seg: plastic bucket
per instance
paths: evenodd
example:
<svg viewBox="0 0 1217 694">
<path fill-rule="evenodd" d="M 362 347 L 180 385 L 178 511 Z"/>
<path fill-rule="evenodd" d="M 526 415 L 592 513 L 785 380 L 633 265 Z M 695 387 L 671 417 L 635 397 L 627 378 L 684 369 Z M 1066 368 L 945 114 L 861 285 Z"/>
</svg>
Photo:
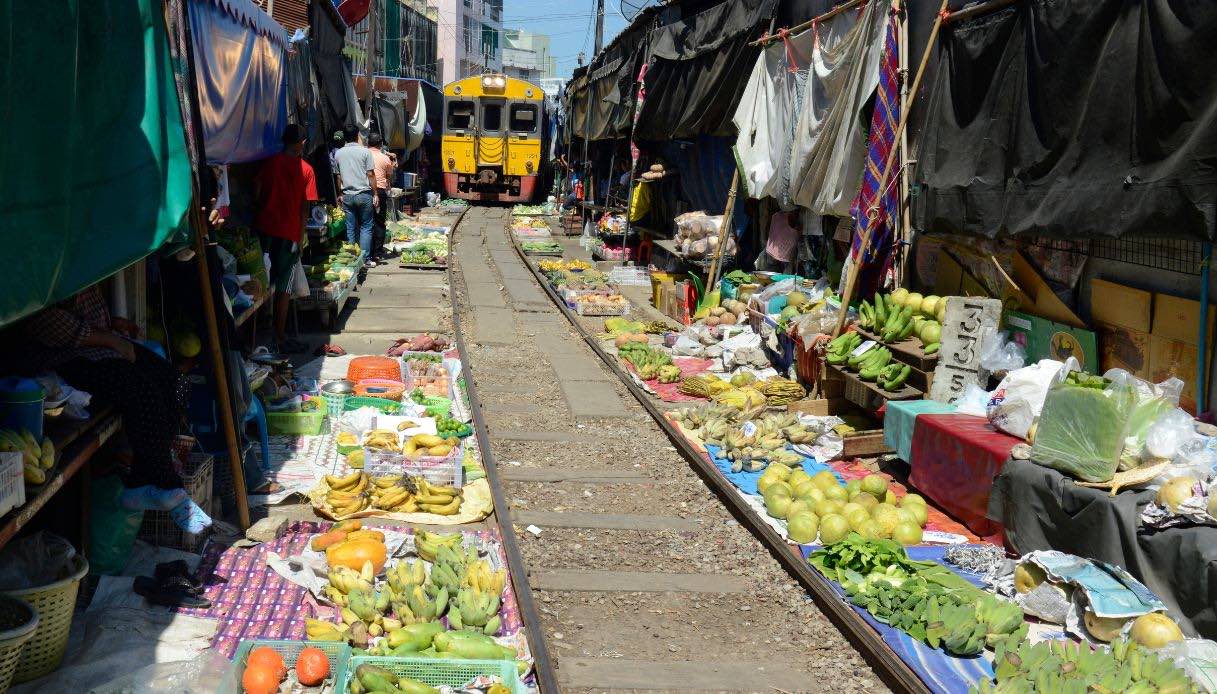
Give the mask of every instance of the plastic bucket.
<svg viewBox="0 0 1217 694">
<path fill-rule="evenodd" d="M 27 428 L 40 442 L 43 435 L 43 407 L 45 392 L 36 380 L 25 378 L 11 377 L 0 380 L 0 428 L 15 430 L 19 432 Z"/>
</svg>

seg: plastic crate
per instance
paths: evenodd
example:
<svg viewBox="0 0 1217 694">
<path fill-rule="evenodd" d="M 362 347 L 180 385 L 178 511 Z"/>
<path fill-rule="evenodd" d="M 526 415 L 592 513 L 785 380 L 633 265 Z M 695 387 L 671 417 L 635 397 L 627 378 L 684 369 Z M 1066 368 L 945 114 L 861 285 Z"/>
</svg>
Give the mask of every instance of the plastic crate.
<svg viewBox="0 0 1217 694">
<path fill-rule="evenodd" d="M 355 656 L 350 659 L 346 671 L 346 678 L 338 692 L 348 692 L 350 681 L 356 677 L 356 671 L 359 665 L 366 664 L 374 665 L 433 687 L 447 686 L 455 688 L 461 687 L 480 674 L 499 678 L 502 684 L 516 694 L 523 694 L 527 690 L 520 684 L 515 660 L 476 660 L 425 658 L 404 658 Z"/>
<path fill-rule="evenodd" d="M 404 362 L 406 372 L 405 385 L 405 391 L 412 394 L 417 389 L 421 389 L 424 396 L 449 397 L 452 392 L 452 376 L 445 365 L 441 362 L 428 362 L 414 361 L 412 362 Z M 439 378 L 443 377 L 442 386 Z"/>
<path fill-rule="evenodd" d="M 191 534 L 180 529 L 167 511 L 146 511 L 137 537 L 156 546 L 180 549 L 189 552 L 198 552 L 209 536 L 209 529 L 199 534 Z M 212 503 L 214 484 L 214 459 L 212 455 L 197 451 L 187 455 L 181 473 L 185 489 L 192 500 L 201 508 L 206 510 L 212 509 Z"/>
<path fill-rule="evenodd" d="M 380 398 L 359 396 L 348 396 L 344 403 L 344 411 L 350 411 L 366 407 L 375 407 L 384 414 L 395 415 L 401 412 L 402 407 L 400 402 Z"/>
<path fill-rule="evenodd" d="M 317 409 L 307 412 L 266 412 L 266 418 L 268 433 L 272 435 L 320 435 L 329 406 L 323 398 L 310 395 L 307 399 L 314 402 Z"/>
<path fill-rule="evenodd" d="M 234 654 L 232 666 L 227 670 L 217 690 L 217 694 L 242 694 L 243 690 L 241 680 L 248 655 L 255 648 L 268 647 L 282 655 L 289 670 L 293 670 L 296 659 L 301 651 L 307 647 L 315 647 L 326 653 L 330 660 L 331 677 L 326 680 L 330 683 L 328 691 L 324 686 L 308 688 L 301 687 L 299 691 L 310 692 L 330 691 L 346 693 L 346 677 L 351 657 L 351 647 L 344 642 L 316 641 L 242 640 Z"/>
<path fill-rule="evenodd" d="M 0 517 L 15 508 L 22 506 L 26 502 L 23 468 L 23 455 L 19 452 L 0 453 Z"/>
<path fill-rule="evenodd" d="M 363 470 L 370 476 L 379 477 L 401 474 L 424 477 L 427 481 L 438 485 L 463 487 L 463 469 L 461 462 L 463 455 L 463 445 L 457 445 L 448 456 L 442 458 L 427 456 L 409 458 L 402 454 L 378 449 L 363 448 L 365 457 Z"/>
</svg>

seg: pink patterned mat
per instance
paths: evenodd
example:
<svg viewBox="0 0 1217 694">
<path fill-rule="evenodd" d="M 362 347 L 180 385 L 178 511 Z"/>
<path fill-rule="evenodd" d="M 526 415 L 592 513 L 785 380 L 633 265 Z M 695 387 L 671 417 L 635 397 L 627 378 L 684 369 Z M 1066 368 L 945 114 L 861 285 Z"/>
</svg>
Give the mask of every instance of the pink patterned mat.
<svg viewBox="0 0 1217 694">
<path fill-rule="evenodd" d="M 706 398 L 684 394 L 680 392 L 681 382 L 666 384 L 660 383 L 658 379 L 644 381 L 656 394 L 660 399 L 666 402 L 685 402 L 706 400 Z M 714 360 L 691 357 L 675 357 L 672 362 L 681 369 L 682 378 L 707 372 L 714 363 Z M 637 372 L 632 363 L 622 360 L 626 368 L 635 373 Z"/>
<path fill-rule="evenodd" d="M 272 551 L 282 557 L 298 555 L 303 551 L 312 536 L 329 528 L 329 523 L 298 521 L 290 524 L 283 536 L 272 542 L 246 548 L 211 546 L 204 552 L 200 567 L 205 586 L 205 596 L 213 602 L 209 609 L 180 609 L 180 613 L 219 620 L 220 624 L 211 645 L 228 658 L 234 654 L 241 640 L 254 639 L 300 640 L 305 637 L 304 619 L 321 615 L 324 619 L 331 608 L 319 605 L 305 589 L 281 577 L 266 565 L 266 554 Z M 509 580 L 503 595 L 501 636 L 513 634 L 521 628 L 522 623 L 512 584 Z M 465 533 L 478 538 L 497 555 L 497 566 L 506 566 L 506 556 L 497 532 L 492 529 Z M 409 527 L 378 523 L 370 527 L 412 533 Z"/>
</svg>

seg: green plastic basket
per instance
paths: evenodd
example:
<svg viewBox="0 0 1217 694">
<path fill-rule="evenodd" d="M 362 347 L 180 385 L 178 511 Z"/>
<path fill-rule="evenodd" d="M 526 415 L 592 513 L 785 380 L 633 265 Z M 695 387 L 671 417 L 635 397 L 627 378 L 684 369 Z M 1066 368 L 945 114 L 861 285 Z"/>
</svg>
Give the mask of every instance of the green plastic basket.
<svg viewBox="0 0 1217 694">
<path fill-rule="evenodd" d="M 321 433 L 328 410 L 328 403 L 320 397 L 310 397 L 319 409 L 307 412 L 266 412 L 266 418 L 268 433 L 272 435 L 307 435 L 314 436 Z"/>
<path fill-rule="evenodd" d="M 451 412 L 453 401 L 449 398 L 441 396 L 424 396 L 421 403 L 424 407 L 427 414 L 432 417 L 448 416 Z"/>
<path fill-rule="evenodd" d="M 362 664 L 371 664 L 388 670 L 399 676 L 404 676 L 434 687 L 445 685 L 452 687 L 460 687 L 479 675 L 497 676 L 503 685 L 516 694 L 524 694 L 527 690 L 520 684 L 515 661 L 468 660 L 432 658 L 407 658 L 355 656 L 350 659 L 346 672 L 346 678 L 337 694 L 346 694 L 349 690 L 349 684 L 355 677 L 357 667 Z"/>
<path fill-rule="evenodd" d="M 233 658 L 233 664 L 226 672 L 217 691 L 218 694 L 242 694 L 243 690 L 241 679 L 248 654 L 256 647 L 268 647 L 282 655 L 288 668 L 292 670 L 299 654 L 305 647 L 315 647 L 326 653 L 330 660 L 331 676 L 328 681 L 335 685 L 334 691 L 346 691 L 345 686 L 348 664 L 351 658 L 351 647 L 344 642 L 322 641 L 252 640 L 242 640 Z M 342 690 L 337 689 L 338 684 L 342 684 Z"/>
<path fill-rule="evenodd" d="M 375 407 L 385 414 L 392 415 L 398 414 L 401 410 L 401 403 L 396 401 L 388 400 L 380 398 L 361 396 L 349 396 L 344 403 L 344 411 L 349 411 L 358 409 L 364 407 Z"/>
</svg>

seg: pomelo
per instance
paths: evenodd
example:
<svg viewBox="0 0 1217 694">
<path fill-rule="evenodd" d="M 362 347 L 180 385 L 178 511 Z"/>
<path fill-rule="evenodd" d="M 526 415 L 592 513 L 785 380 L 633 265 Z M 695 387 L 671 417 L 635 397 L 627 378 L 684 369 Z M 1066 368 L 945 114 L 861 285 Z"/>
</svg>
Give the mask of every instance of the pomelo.
<svg viewBox="0 0 1217 694">
<path fill-rule="evenodd" d="M 922 529 L 914 523 L 908 522 L 896 524 L 891 533 L 891 538 L 905 546 L 919 544 L 922 540 Z"/>
<path fill-rule="evenodd" d="M 825 498 L 839 500 L 844 504 L 848 499 L 848 495 L 844 487 L 835 484 L 824 489 L 823 490 Z"/>
<path fill-rule="evenodd" d="M 861 480 L 854 479 L 848 481 L 845 486 L 848 496 L 852 499 L 857 494 L 861 492 Z"/>
<path fill-rule="evenodd" d="M 901 510 L 910 514 L 913 516 L 914 520 L 919 526 L 924 528 L 928 521 L 928 509 L 924 505 L 913 504 L 902 508 Z"/>
<path fill-rule="evenodd" d="M 1183 641 L 1183 635 L 1177 624 L 1169 617 L 1159 612 L 1151 612 L 1139 617 L 1134 621 L 1129 633 L 1130 637 L 1140 645 L 1150 649 L 1156 649 L 1161 648 L 1174 641 Z"/>
<path fill-rule="evenodd" d="M 884 498 L 888 490 L 888 485 L 887 481 L 883 476 L 875 474 L 871 474 L 862 479 L 861 486 L 862 490 L 881 500 Z"/>
<path fill-rule="evenodd" d="M 900 504 L 902 507 L 911 504 L 918 504 L 924 507 L 927 503 L 925 499 L 921 495 L 914 493 L 909 493 L 900 499 Z"/>
<path fill-rule="evenodd" d="M 823 519 L 827 515 L 840 515 L 844 503 L 839 500 L 830 499 L 826 499 L 815 504 L 815 513 Z"/>
<path fill-rule="evenodd" d="M 788 522 L 788 535 L 791 541 L 800 544 L 805 544 L 813 542 L 817 538 L 819 522 L 816 516 L 808 513 L 793 515 Z"/>
<path fill-rule="evenodd" d="M 884 539 L 889 536 L 884 532 L 884 527 L 878 522 L 873 519 L 862 522 L 856 531 L 865 539 Z"/>
<path fill-rule="evenodd" d="M 811 477 L 812 479 L 821 490 L 825 490 L 830 487 L 840 486 L 835 476 L 829 470 L 821 470 Z"/>
<path fill-rule="evenodd" d="M 830 545 L 840 541 L 846 537 L 850 531 L 849 525 L 846 519 L 839 515 L 831 514 L 833 515 L 822 516 L 819 525 L 819 534 L 820 542 L 825 545 Z"/>
<path fill-rule="evenodd" d="M 793 502 L 789 496 L 772 496 L 765 499 L 765 504 L 766 510 L 769 515 L 776 518 L 786 518 L 789 508 Z"/>
</svg>

